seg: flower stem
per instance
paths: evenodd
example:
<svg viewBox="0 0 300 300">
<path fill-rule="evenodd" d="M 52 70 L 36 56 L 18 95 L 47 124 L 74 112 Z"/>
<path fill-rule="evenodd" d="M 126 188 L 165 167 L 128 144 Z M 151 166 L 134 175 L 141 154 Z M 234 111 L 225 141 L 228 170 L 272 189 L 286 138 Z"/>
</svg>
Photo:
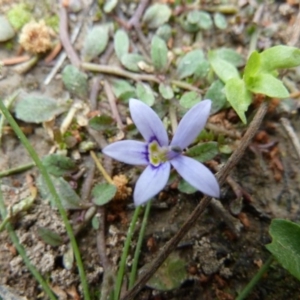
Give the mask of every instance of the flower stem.
<svg viewBox="0 0 300 300">
<path fill-rule="evenodd" d="M 137 243 L 134 255 L 133 262 L 129 279 L 129 289 L 134 285 L 136 277 L 138 264 L 140 254 L 142 243 L 144 237 L 146 226 L 148 219 L 151 205 L 151 201 L 148 201 L 146 205 L 146 208 L 144 214 Z"/>
<path fill-rule="evenodd" d="M 67 214 L 63 206 L 60 198 L 46 169 L 42 163 L 34 149 L 8 110 L 5 106 L 1 100 L 0 102 L 0 109 L 26 149 L 38 168 L 44 179 L 53 198 L 61 216 L 66 228 L 67 233 L 69 237 L 74 253 L 77 264 L 78 269 L 83 291 L 84 297 L 85 300 L 89 300 L 90 298 L 88 285 L 83 266 L 79 250 L 72 228 L 68 219 Z"/>
<path fill-rule="evenodd" d="M 42 287 L 44 291 L 51 300 L 56 300 L 56 298 L 52 291 L 47 283 L 38 271 L 31 263 L 29 259 L 23 246 L 19 243 L 19 239 L 12 226 L 9 222 L 7 222 L 5 228 L 6 228 L 11 239 L 14 245 L 25 264 L 26 266 L 35 278 L 37 281 Z M 5 220 L 7 216 L 6 206 L 5 208 L 2 192 L 0 187 L 0 211 L 2 219 Z"/>
<path fill-rule="evenodd" d="M 90 151 L 90 154 L 94 161 L 99 171 L 100 171 L 107 182 L 113 185 L 115 185 L 115 184 L 111 178 L 103 167 L 100 161 L 97 157 L 94 151 Z"/>
<path fill-rule="evenodd" d="M 119 267 L 115 286 L 114 295 L 114 300 L 119 300 L 120 293 L 122 285 L 125 268 L 126 262 L 132 237 L 134 232 L 135 227 L 138 217 L 141 207 L 142 206 L 137 206 L 135 209 L 130 225 L 128 230 L 127 235 L 124 246 Z"/>
<path fill-rule="evenodd" d="M 263 265 L 252 279 L 246 286 L 242 291 L 237 297 L 236 300 L 241 300 L 245 299 L 252 290 L 254 287 L 262 277 L 267 270 L 268 270 L 274 259 L 275 258 L 271 255 L 267 260 L 264 265 Z"/>
</svg>

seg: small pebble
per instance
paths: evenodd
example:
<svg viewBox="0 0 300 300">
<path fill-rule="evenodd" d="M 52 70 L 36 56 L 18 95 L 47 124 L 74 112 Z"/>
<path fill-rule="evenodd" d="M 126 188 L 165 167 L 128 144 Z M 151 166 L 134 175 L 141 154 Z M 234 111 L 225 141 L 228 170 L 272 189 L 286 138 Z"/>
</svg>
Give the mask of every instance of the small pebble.
<svg viewBox="0 0 300 300">
<path fill-rule="evenodd" d="M 4 42 L 9 40 L 14 37 L 15 33 L 15 32 L 13 28 L 5 16 L 1 15 L 0 16 L 0 42 Z"/>
</svg>

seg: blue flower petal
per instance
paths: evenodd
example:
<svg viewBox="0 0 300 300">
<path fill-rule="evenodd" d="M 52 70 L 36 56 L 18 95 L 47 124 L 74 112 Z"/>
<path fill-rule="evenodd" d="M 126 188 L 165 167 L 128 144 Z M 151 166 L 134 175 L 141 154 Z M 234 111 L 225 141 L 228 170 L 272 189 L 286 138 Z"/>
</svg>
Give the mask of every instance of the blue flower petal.
<svg viewBox="0 0 300 300">
<path fill-rule="evenodd" d="M 133 198 L 134 196 L 134 202 L 136 206 L 142 205 L 153 197 L 161 191 L 166 185 L 169 178 L 170 170 L 170 162 L 166 162 L 158 166 L 160 167 L 155 168 L 150 165 L 145 169 L 141 175 L 136 183 Z"/>
<path fill-rule="evenodd" d="M 130 99 L 129 104 L 132 119 L 136 126 L 139 131 L 147 142 L 151 142 L 155 138 L 161 146 L 168 146 L 168 139 L 167 133 L 162 122 L 156 113 L 148 106 L 142 102 L 138 100 L 134 99 Z"/>
<path fill-rule="evenodd" d="M 183 149 L 190 145 L 196 138 L 202 130 L 206 123 L 210 113 L 211 105 L 211 100 L 204 100 L 192 107 L 184 116 L 180 122 L 173 138 L 170 145 L 173 146 L 177 146 Z"/>
<path fill-rule="evenodd" d="M 192 158 L 180 155 L 170 161 L 173 166 L 182 177 L 190 184 L 197 189 L 203 193 L 212 197 L 219 198 L 220 196 L 220 188 L 218 183 L 215 177 L 211 171 L 206 167 L 202 164 Z"/>
<path fill-rule="evenodd" d="M 146 143 L 137 141 L 130 140 L 126 140 L 124 141 L 119 141 L 111 144 L 102 149 L 102 152 L 107 155 L 115 159 L 116 160 L 129 164 L 136 165 L 147 165 L 148 163 L 147 155 L 148 147 Z"/>
</svg>

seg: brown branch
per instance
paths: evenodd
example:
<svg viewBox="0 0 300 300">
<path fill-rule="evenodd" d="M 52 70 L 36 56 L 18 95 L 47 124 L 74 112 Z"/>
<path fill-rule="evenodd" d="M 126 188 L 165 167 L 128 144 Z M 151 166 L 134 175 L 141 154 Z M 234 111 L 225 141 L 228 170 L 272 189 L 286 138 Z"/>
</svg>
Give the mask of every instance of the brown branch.
<svg viewBox="0 0 300 300">
<path fill-rule="evenodd" d="M 66 8 L 62 5 L 61 4 L 60 11 L 60 16 L 59 29 L 60 39 L 65 51 L 71 62 L 74 66 L 79 67 L 80 65 L 80 60 L 71 43 L 70 40 L 68 32 L 68 17 Z"/>
<path fill-rule="evenodd" d="M 199 217 L 204 211 L 211 201 L 211 197 L 206 196 L 202 198 L 202 199 L 190 216 L 173 238 L 170 239 L 153 262 L 145 273 L 141 275 L 139 279 L 131 290 L 127 292 L 121 300 L 126 300 L 133 299 L 144 286 L 148 280 L 152 277 L 155 272 L 165 260 L 168 256 L 178 244 Z M 236 149 L 228 160 L 225 166 L 217 173 L 216 177 L 217 177 L 221 186 L 224 183 L 229 173 L 233 168 L 240 160 L 251 141 L 258 129 L 267 111 L 268 106 L 268 102 L 263 102 L 256 113 L 254 118 L 245 134 L 241 140 L 238 148 Z"/>
</svg>

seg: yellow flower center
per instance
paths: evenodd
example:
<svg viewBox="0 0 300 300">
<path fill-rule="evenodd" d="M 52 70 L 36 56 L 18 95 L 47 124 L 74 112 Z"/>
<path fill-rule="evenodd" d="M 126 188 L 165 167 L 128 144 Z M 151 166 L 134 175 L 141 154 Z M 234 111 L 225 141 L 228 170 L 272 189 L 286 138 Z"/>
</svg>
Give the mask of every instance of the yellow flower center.
<svg viewBox="0 0 300 300">
<path fill-rule="evenodd" d="M 166 147 L 163 148 L 159 146 L 159 144 L 154 139 L 148 146 L 149 156 L 149 160 L 152 165 L 156 167 L 165 162 L 168 160 L 167 156 L 168 148 Z"/>
</svg>

